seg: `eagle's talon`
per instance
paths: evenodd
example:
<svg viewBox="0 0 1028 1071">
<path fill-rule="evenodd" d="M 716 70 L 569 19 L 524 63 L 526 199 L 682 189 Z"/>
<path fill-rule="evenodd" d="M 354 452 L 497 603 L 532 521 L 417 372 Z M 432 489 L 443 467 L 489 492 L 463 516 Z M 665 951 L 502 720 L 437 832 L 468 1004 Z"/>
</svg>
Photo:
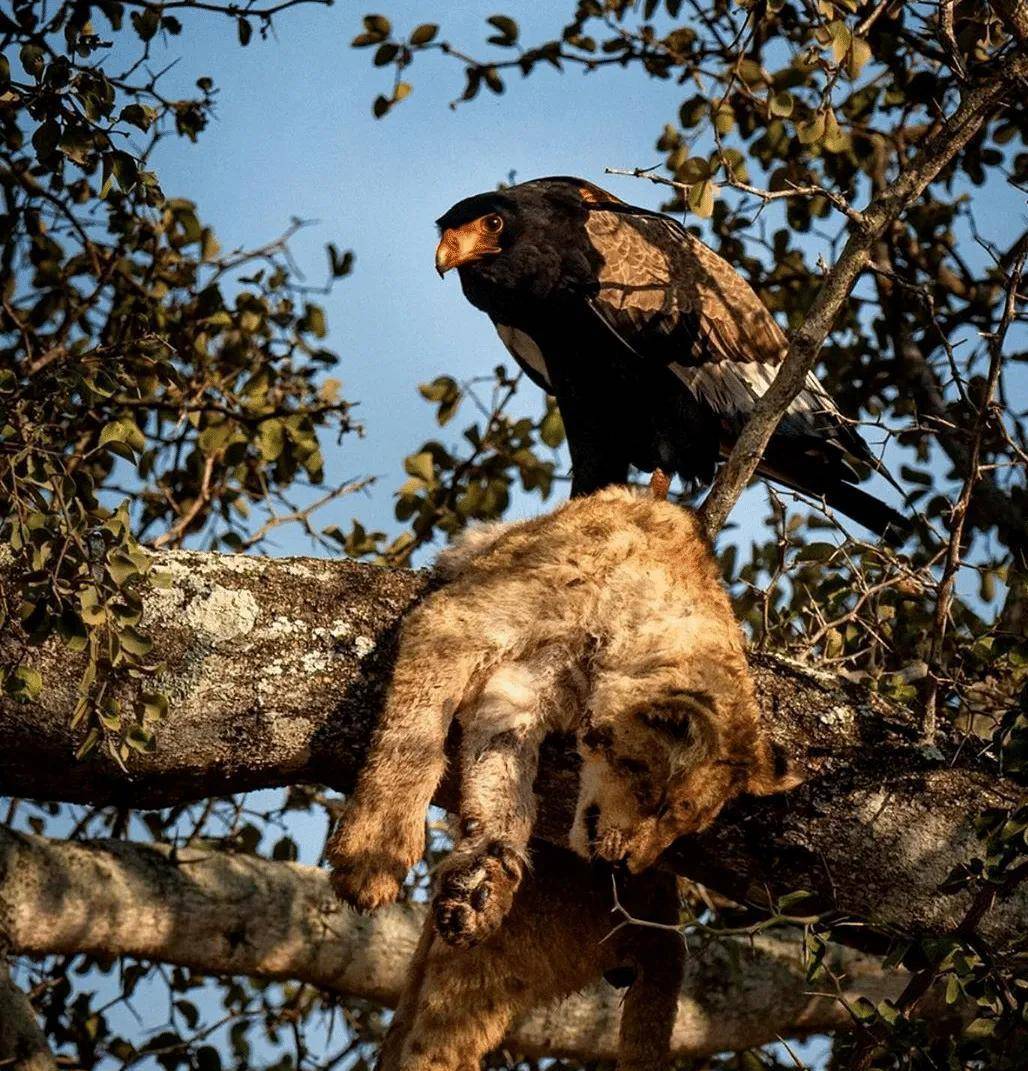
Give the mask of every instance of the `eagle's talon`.
<svg viewBox="0 0 1028 1071">
<path fill-rule="evenodd" d="M 663 501 L 667 499 L 671 481 L 669 477 L 663 470 L 658 467 L 653 470 L 650 481 L 650 489 L 655 499 Z"/>
</svg>

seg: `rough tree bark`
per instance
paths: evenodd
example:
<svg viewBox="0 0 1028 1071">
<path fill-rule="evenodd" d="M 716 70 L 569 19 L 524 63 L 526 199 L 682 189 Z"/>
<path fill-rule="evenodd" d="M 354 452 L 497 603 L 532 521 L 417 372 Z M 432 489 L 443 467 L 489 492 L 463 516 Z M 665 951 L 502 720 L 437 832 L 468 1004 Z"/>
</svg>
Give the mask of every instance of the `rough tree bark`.
<svg viewBox="0 0 1028 1071">
<path fill-rule="evenodd" d="M 392 659 L 397 622 L 428 585 L 424 574 L 337 561 L 250 558 L 179 552 L 158 555 L 156 569 L 164 582 L 147 590 L 145 620 L 165 669 L 155 684 L 171 698 L 171 713 L 159 730 L 156 754 L 133 756 L 127 775 L 101 748 L 81 763 L 72 758 L 79 735 L 68 728 L 78 673 L 77 659 L 57 643 L 24 649 L 13 636 L 0 637 L 0 660 L 26 660 L 40 669 L 46 682 L 40 701 L 28 706 L 0 699 L 0 793 L 25 797 L 153 807 L 266 786 L 313 781 L 346 790 L 363 757 Z M 752 661 L 770 732 L 808 774 L 807 782 L 787 796 L 732 805 L 709 833 L 680 842 L 667 861 L 680 872 L 743 902 L 764 906 L 786 892 L 804 889 L 812 894 L 803 911 L 835 911 L 876 928 L 919 934 L 952 932 L 964 921 L 975 897 L 969 891 L 943 895 L 938 888 L 954 867 L 982 852 L 972 823 L 984 806 L 1011 807 L 1022 794 L 977 760 L 971 748 L 955 749 L 942 740 L 943 760 L 934 760 L 915 745 L 919 727 L 908 717 L 855 686 L 777 658 L 759 657 Z M 540 782 L 543 804 L 540 834 L 559 843 L 568 825 L 574 795 L 575 761 L 566 741 L 549 745 Z M 1022 887 L 1001 898 L 977 925 L 980 936 L 1000 946 L 1028 928 L 1028 891 Z M 453 787 L 443 786 L 438 802 L 454 804 Z"/>
<path fill-rule="evenodd" d="M 328 991 L 395 1005 L 424 917 L 424 904 L 395 905 L 363 918 L 336 903 L 325 874 L 312 867 L 188 848 L 172 855 L 171 848 L 114 841 L 80 844 L 0 832 L 0 911 L 15 951 L 31 955 L 85 953 L 110 958 L 122 955 L 185 966 L 209 974 L 301 980 Z M 799 933 L 789 937 L 695 941 L 687 964 L 673 1041 L 676 1055 L 693 1057 L 769 1043 L 777 1039 L 852 1027 L 853 1019 L 844 1004 L 862 995 L 874 1001 L 898 996 L 908 975 L 901 971 L 883 972 L 872 957 L 835 947 L 828 966 L 845 981 L 839 997 L 812 995 L 804 977 Z M 533 1012 L 514 1027 L 505 1043 L 515 1052 L 534 1057 L 558 1055 L 586 1060 L 614 1059 L 622 993 L 600 984 L 553 1007 Z"/>
</svg>

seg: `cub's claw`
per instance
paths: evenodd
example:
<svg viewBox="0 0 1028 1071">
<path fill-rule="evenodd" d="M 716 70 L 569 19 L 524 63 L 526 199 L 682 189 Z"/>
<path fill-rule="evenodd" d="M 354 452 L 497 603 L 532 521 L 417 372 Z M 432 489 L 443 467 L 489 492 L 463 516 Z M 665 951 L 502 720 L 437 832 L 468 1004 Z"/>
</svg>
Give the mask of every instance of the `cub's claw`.
<svg viewBox="0 0 1028 1071">
<path fill-rule="evenodd" d="M 441 938 L 455 947 L 470 947 L 486 939 L 497 929 L 509 910 L 523 873 L 523 863 L 516 851 L 502 841 L 493 841 L 483 848 L 471 852 L 457 851 L 450 858 L 441 877 L 434 903 L 435 927 Z"/>
</svg>

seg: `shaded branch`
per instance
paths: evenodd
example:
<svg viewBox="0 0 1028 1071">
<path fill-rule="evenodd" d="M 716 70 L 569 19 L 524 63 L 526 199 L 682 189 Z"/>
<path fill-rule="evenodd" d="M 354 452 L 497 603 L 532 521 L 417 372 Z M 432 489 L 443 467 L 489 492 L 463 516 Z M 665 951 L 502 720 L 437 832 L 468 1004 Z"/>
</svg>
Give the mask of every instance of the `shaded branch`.
<svg viewBox="0 0 1028 1071">
<path fill-rule="evenodd" d="M 73 757 L 84 730 L 69 729 L 83 660 L 54 639 L 39 647 L 23 646 L 9 631 L 0 637 L 0 663 L 34 665 L 45 681 L 39 700 L 28 705 L 0 696 L 0 794 L 145 809 L 268 786 L 313 782 L 347 791 L 363 758 L 391 667 L 398 622 L 428 586 L 427 574 L 342 561 L 258 558 L 184 552 L 156 554 L 154 571 L 162 582 L 145 591 L 143 626 L 156 641 L 152 658 L 166 667 L 156 681 L 127 681 L 122 694 L 131 705 L 134 687 L 158 688 L 170 698 L 170 716 L 158 727 L 155 753 L 131 755 L 127 774 L 104 747 L 80 761 Z M 960 924 L 975 896 L 971 888 L 943 896 L 938 890 L 953 868 L 983 853 L 973 820 L 986 807 L 1013 807 L 1022 794 L 974 752 L 941 736 L 942 762 L 919 750 L 917 719 L 857 686 L 763 654 L 751 659 L 770 734 L 808 773 L 808 782 L 786 796 L 734 802 L 708 833 L 681 842 L 667 857 L 676 870 L 740 902 L 766 906 L 787 892 L 806 888 L 812 895 L 808 910 L 830 910 L 915 934 L 951 932 Z M 547 743 L 540 776 L 540 835 L 561 844 L 569 826 L 577 793 L 577 760 L 568 740 Z M 999 901 L 978 925 L 981 937 L 1001 944 L 1028 928 L 1028 890 L 1021 888 Z M 457 800 L 453 784 L 443 784 L 436 801 L 452 808 Z"/>
<path fill-rule="evenodd" d="M 395 1006 L 426 912 L 423 904 L 396 904 L 363 917 L 337 904 L 324 873 L 311 867 L 201 850 L 146 846 L 114 841 L 79 844 L 11 834 L 0 828 L 0 908 L 6 915 L 14 949 L 29 956 L 84 953 L 108 959 L 123 956 L 181 965 L 205 974 L 300 980 L 339 994 Z M 826 961 L 835 976 L 846 976 L 840 995 L 811 995 L 805 977 L 799 933 L 743 941 L 733 937 L 697 944 L 688 960 L 673 1040 L 673 1052 L 683 1057 L 747 1048 L 790 1036 L 851 1028 L 853 1021 L 844 1005 L 863 995 L 874 1001 L 897 996 L 909 976 L 904 971 L 883 971 L 870 956 L 835 947 Z M 622 993 L 601 983 L 551 1008 L 535 1011 L 516 1025 L 505 1045 L 529 1057 L 560 1055 L 585 1060 L 614 1058 Z"/>
<path fill-rule="evenodd" d="M 6 963 L 0 957 L 0 1067 L 7 1071 L 56 1071 L 56 1064 L 46 1038 L 36 1019 L 28 998 L 14 983 Z M 4 898 L 0 893 L 0 920 L 5 919 Z M 4 866 L 0 861 L 0 874 Z M 0 829 L 0 838 L 5 835 Z"/>
</svg>

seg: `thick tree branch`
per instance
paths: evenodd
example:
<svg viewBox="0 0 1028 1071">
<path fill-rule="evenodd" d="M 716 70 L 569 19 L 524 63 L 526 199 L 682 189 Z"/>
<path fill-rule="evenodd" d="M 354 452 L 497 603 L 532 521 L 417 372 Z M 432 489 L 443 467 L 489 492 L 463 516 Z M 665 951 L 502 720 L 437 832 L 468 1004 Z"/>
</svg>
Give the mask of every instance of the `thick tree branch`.
<svg viewBox="0 0 1028 1071">
<path fill-rule="evenodd" d="M 397 623 L 427 586 L 427 575 L 342 561 L 272 559 L 166 551 L 155 558 L 163 583 L 146 591 L 144 624 L 166 669 L 155 683 L 171 699 L 170 717 L 159 727 L 156 753 L 132 756 L 127 775 L 103 747 L 79 763 L 73 756 L 83 730 L 69 730 L 82 659 L 53 640 L 38 648 L 22 646 L 12 634 L 0 635 L 0 662 L 26 661 L 40 670 L 45 684 L 39 701 L 25 705 L 0 696 L 0 794 L 133 807 L 153 807 L 269 786 L 311 781 L 346 790 L 362 760 L 391 665 Z M 940 739 L 945 761 L 935 761 L 917 748 L 917 720 L 857 687 L 778 658 L 753 658 L 759 694 L 771 734 L 808 774 L 808 782 L 784 797 L 737 802 L 705 835 L 682 842 L 668 860 L 680 872 L 743 902 L 765 905 L 784 893 L 804 888 L 814 894 L 804 910 L 829 910 L 914 934 L 951 932 L 966 915 L 974 890 L 944 895 L 937 890 L 953 868 L 982 853 L 973 820 L 985 807 L 1012 807 L 1021 793 L 964 749 Z M 566 742 L 549 742 L 539 782 L 543 802 L 539 834 L 560 843 L 568 827 L 576 789 L 576 761 Z M 1000 944 L 1028 928 L 1028 890 L 1021 888 L 996 904 L 979 925 L 981 936 Z M 444 806 L 456 802 L 452 784 L 437 796 Z"/>
<path fill-rule="evenodd" d="M 791 337 L 788 351 L 773 383 L 757 403 L 700 511 L 709 534 L 715 537 L 753 474 L 783 414 L 802 388 L 839 313 L 870 258 L 875 243 L 892 221 L 899 217 L 974 136 L 1005 94 L 1013 91 L 1017 82 L 1028 76 L 1028 56 L 1015 51 L 988 79 L 967 90 L 957 110 L 940 124 L 900 176 L 889 187 L 875 196 L 861 215 L 861 223 L 853 224 L 839 259 L 825 277 L 801 327 Z"/>
<path fill-rule="evenodd" d="M 0 904 L 15 951 L 34 956 L 81 952 L 104 957 L 125 956 L 186 966 L 206 974 L 302 980 L 327 991 L 395 1005 L 425 913 L 422 904 L 395 905 L 364 917 L 338 905 L 324 873 L 311 867 L 193 849 L 172 853 L 167 846 L 144 846 L 112 841 L 80 844 L 13 835 L 0 828 Z M 853 1020 L 840 999 L 812 994 L 805 980 L 800 936 L 760 936 L 752 942 L 729 938 L 696 944 L 687 962 L 673 1045 L 683 1058 L 765 1044 L 777 1038 L 850 1028 Z M 614 1057 L 622 994 L 602 983 L 552 1008 L 534 1012 L 516 1026 L 506 1044 L 527 1056 L 561 1055 L 589 1061 Z M 860 994 L 876 1001 L 897 996 L 908 976 L 902 971 L 883 972 L 871 957 L 835 947 L 828 960 L 834 975 L 845 977 L 841 995 L 850 1004 Z"/>
</svg>

